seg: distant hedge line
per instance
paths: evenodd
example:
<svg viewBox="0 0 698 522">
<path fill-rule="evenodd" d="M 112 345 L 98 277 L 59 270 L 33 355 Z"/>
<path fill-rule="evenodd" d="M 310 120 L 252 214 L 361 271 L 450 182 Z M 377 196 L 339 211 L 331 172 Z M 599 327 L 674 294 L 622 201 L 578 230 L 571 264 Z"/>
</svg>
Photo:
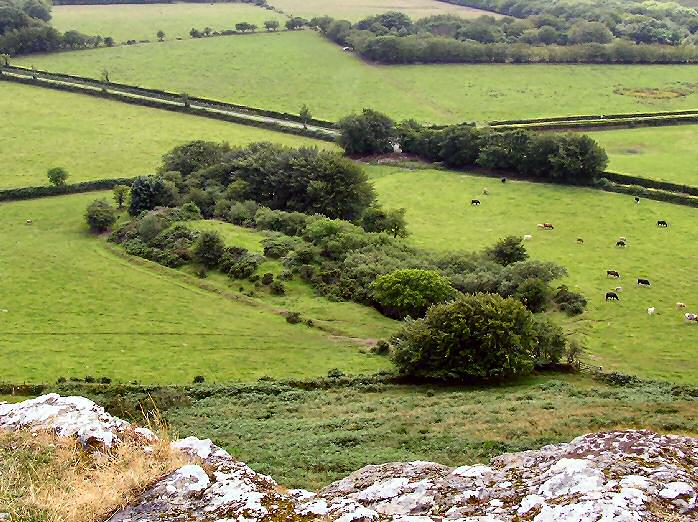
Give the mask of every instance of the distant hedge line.
<svg viewBox="0 0 698 522">
<path fill-rule="evenodd" d="M 299 135 L 320 140 L 333 142 L 335 138 L 327 132 L 283 125 L 272 121 L 264 121 L 254 120 L 238 116 L 213 112 L 204 108 L 190 107 L 174 104 L 174 100 L 167 102 L 129 96 L 123 93 L 113 92 L 106 92 L 92 88 L 86 88 L 73 85 L 54 83 L 41 79 L 25 78 L 14 76 L 0 75 L 0 80 L 11 81 L 31 85 L 38 85 L 64 91 L 90 95 L 92 96 L 121 101 L 126 103 L 177 112 L 197 115 L 209 118 L 262 128 L 274 131 Z"/>
<path fill-rule="evenodd" d="M 599 187 L 603 190 L 610 192 L 622 193 L 665 202 L 698 208 L 698 198 L 687 195 L 672 192 L 660 191 L 635 185 L 622 185 L 610 183 L 607 185 Z"/>
<path fill-rule="evenodd" d="M 698 112 L 694 116 L 690 114 L 686 116 L 648 117 L 632 117 L 617 119 L 566 121 L 543 123 L 517 124 L 503 125 L 503 124 L 491 127 L 495 130 L 501 130 L 526 129 L 534 131 L 591 131 L 606 128 L 656 127 L 698 123 Z"/>
<path fill-rule="evenodd" d="M 111 178 L 81 182 L 62 186 L 46 186 L 28 187 L 0 190 L 0 201 L 7 201 L 31 199 L 49 196 L 55 196 L 102 190 L 108 190 L 113 188 L 118 185 L 131 185 L 134 178 Z"/>
<path fill-rule="evenodd" d="M 490 126 L 508 125 L 529 124 L 553 122 L 567 122 L 610 119 L 628 119 L 644 117 L 653 117 L 674 116 L 698 114 L 698 110 L 692 109 L 691 110 L 669 111 L 650 112 L 638 113 L 631 113 L 588 115 L 577 115 L 554 117 L 508 120 L 496 120 L 488 122 Z"/>
<path fill-rule="evenodd" d="M 624 174 L 611 172 L 606 172 L 602 175 L 610 181 L 624 185 L 635 185 L 647 188 L 655 189 L 694 196 L 698 196 L 698 187 L 691 186 L 656 180 Z"/>
<path fill-rule="evenodd" d="M 109 88 L 117 89 L 134 94 L 154 96 L 175 101 L 181 98 L 182 93 L 178 93 L 113 82 L 103 83 L 96 79 L 63 73 L 57 73 L 41 70 L 34 70 L 28 67 L 16 66 L 7 66 L 3 68 L 10 72 L 14 70 L 24 73 L 40 75 L 50 79 L 55 79 L 63 81 L 75 81 L 100 88 L 105 85 Z M 188 96 L 189 101 L 198 104 L 205 105 L 212 108 L 218 108 L 246 113 L 257 116 L 268 117 L 304 124 L 303 118 L 295 114 L 258 108 L 193 96 Z M 330 128 L 334 127 L 334 122 L 313 118 L 307 120 L 308 125 Z"/>
</svg>

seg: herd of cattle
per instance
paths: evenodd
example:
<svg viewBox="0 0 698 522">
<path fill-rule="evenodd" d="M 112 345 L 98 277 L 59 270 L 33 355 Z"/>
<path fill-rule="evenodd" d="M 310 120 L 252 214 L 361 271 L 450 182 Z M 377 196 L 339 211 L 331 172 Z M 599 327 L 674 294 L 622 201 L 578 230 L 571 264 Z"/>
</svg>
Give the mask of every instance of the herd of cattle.
<svg viewBox="0 0 698 522">
<path fill-rule="evenodd" d="M 605 297 L 605 301 L 620 301 L 618 294 L 623 290 L 621 286 L 617 286 L 614 290 L 606 292 Z M 698 314 L 687 312 L 683 316 L 686 321 L 698 323 Z M 651 287 L 650 279 L 638 277 L 637 284 L 640 287 Z M 539 223 L 536 227 L 540 230 L 554 230 L 555 226 L 551 223 Z M 616 243 L 616 247 L 625 248 L 627 244 L 627 237 L 619 237 Z M 611 278 L 620 279 L 621 275 L 617 270 L 607 270 L 606 275 Z M 668 228 L 668 221 L 661 219 L 656 222 L 658 228 Z M 676 302 L 676 310 L 682 310 L 686 308 L 685 303 Z M 656 307 L 649 307 L 647 310 L 648 315 L 653 316 L 656 311 Z M 527 234 L 522 236 L 524 241 L 530 241 L 534 238 L 532 234 Z M 471 205 L 478 206 L 482 203 L 479 199 L 471 199 Z M 579 237 L 576 240 L 578 244 L 584 244 L 584 239 Z M 640 198 L 635 196 L 634 200 L 636 204 L 640 203 Z M 488 196 L 488 191 L 485 187 L 483 194 Z M 502 178 L 502 183 L 506 182 L 506 178 Z"/>
</svg>

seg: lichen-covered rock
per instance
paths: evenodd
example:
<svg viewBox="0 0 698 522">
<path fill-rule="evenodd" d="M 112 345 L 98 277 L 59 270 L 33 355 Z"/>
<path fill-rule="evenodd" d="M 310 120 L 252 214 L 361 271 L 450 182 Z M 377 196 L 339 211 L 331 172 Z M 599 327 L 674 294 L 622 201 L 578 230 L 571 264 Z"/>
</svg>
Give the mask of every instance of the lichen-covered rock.
<svg viewBox="0 0 698 522">
<path fill-rule="evenodd" d="M 666 520 L 698 522 L 698 439 L 658 434 L 649 431 L 626 430 L 585 435 L 566 443 L 494 458 L 489 464 L 453 468 L 434 463 L 421 461 L 366 466 L 317 493 L 301 490 L 283 490 L 269 477 L 255 472 L 210 441 L 190 437 L 174 442 L 173 446 L 187 454 L 191 461 L 154 484 L 131 505 L 112 516 L 109 522 L 183 521 L 290 522 L 321 521 L 344 522 L 649 522 Z M 17 405 L 0 405 L 0 427 L 14 429 L 25 426 L 55 430 L 62 435 L 75 436 L 96 431 L 112 431 L 115 442 L 129 424 L 112 417 L 86 399 L 49 395 Z"/>
</svg>

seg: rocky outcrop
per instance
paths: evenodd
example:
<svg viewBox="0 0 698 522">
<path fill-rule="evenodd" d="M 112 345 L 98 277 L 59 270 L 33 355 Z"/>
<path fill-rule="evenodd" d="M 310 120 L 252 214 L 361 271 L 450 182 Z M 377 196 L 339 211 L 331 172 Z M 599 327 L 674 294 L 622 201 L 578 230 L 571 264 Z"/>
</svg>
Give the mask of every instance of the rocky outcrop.
<svg viewBox="0 0 698 522">
<path fill-rule="evenodd" d="M 568 443 L 548 446 L 541 449 L 496 457 L 487 465 L 462 466 L 454 468 L 430 462 L 391 463 L 367 466 L 316 493 L 303 490 L 284 490 L 269 477 L 257 473 L 209 441 L 191 437 L 172 443 L 190 457 L 190 463 L 169 474 L 150 488 L 132 505 L 113 515 L 110 522 L 162 521 L 305 521 L 366 522 L 370 521 L 433 522 L 573 522 L 698 521 L 698 439 L 658 434 L 648 431 L 625 430 L 584 435 Z M 48 395 L 16 405 L 0 405 L 0 428 L 51 429 L 62 435 L 79 437 L 86 443 L 94 444 L 95 434 L 106 445 L 118 442 L 120 434 L 131 428 L 124 421 L 113 418 L 92 402 L 82 398 Z"/>
</svg>

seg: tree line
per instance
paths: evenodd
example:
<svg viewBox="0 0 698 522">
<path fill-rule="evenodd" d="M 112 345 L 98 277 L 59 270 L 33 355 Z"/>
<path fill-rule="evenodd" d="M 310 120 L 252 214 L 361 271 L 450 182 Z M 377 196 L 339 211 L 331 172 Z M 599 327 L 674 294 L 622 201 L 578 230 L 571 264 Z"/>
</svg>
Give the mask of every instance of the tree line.
<svg viewBox="0 0 698 522">
<path fill-rule="evenodd" d="M 388 64 L 409 63 L 685 63 L 697 62 L 696 33 L 698 29 L 698 14 L 693 11 L 680 30 L 650 32 L 657 22 L 652 19 L 645 20 L 646 26 L 638 22 L 632 32 L 625 26 L 614 26 L 615 33 L 605 22 L 593 19 L 558 19 L 550 13 L 534 15 L 525 19 L 482 17 L 472 20 L 463 19 L 455 15 L 436 15 L 413 22 L 405 13 L 389 12 L 364 19 L 354 24 L 345 20 L 335 20 L 330 17 L 316 17 L 309 22 L 331 40 L 341 45 L 350 47 L 367 60 Z"/>
<path fill-rule="evenodd" d="M 61 33 L 49 25 L 51 17 L 51 4 L 41 0 L 0 0 L 0 53 L 8 55 L 16 55 L 43 52 L 50 52 L 65 49 L 79 49 L 93 47 L 115 45 L 112 37 L 92 36 L 86 35 L 75 30 L 71 30 Z"/>
</svg>

